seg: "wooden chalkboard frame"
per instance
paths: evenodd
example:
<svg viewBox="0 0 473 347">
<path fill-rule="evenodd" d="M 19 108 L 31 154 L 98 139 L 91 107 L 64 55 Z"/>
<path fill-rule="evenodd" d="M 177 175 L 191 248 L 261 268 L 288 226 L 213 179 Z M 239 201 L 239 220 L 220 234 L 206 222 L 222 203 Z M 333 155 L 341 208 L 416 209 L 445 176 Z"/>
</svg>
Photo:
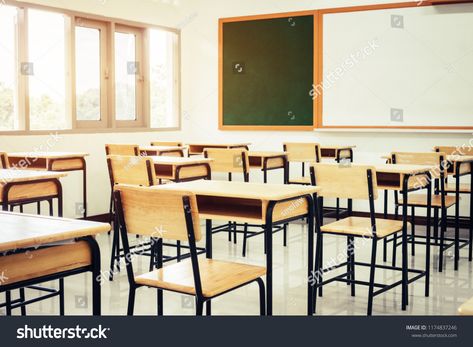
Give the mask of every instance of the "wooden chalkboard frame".
<svg viewBox="0 0 473 347">
<path fill-rule="evenodd" d="M 314 40 L 319 36 L 317 32 L 319 27 L 318 22 L 318 11 L 315 10 L 303 11 L 270 14 L 249 16 L 226 18 L 219 19 L 219 87 L 218 92 L 219 106 L 219 130 L 273 130 L 308 131 L 312 131 L 316 127 L 317 115 L 316 113 L 317 109 L 315 102 L 313 104 L 313 125 L 294 126 L 266 125 L 224 125 L 223 112 L 223 27 L 224 23 L 249 21 L 265 19 L 270 19 L 303 16 L 312 15 L 314 18 Z M 314 41 L 314 53 L 313 57 L 314 61 L 314 74 L 313 79 L 314 83 L 321 78 L 318 76 L 319 72 L 316 68 L 319 64 L 318 60 L 319 56 L 317 53 L 317 45 Z"/>
</svg>

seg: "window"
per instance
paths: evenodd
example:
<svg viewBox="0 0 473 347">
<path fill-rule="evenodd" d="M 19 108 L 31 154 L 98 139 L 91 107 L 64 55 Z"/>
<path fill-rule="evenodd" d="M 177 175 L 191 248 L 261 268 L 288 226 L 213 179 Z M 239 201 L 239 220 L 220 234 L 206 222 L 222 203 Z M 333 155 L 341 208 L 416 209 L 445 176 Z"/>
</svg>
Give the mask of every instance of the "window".
<svg viewBox="0 0 473 347">
<path fill-rule="evenodd" d="M 35 130 L 47 130 L 66 129 L 68 126 L 66 118 L 66 107 L 65 40 L 65 20 L 62 14 L 48 12 L 36 10 L 28 10 L 28 62 L 21 62 L 21 73 L 28 76 L 29 91 L 30 129 Z"/>
<path fill-rule="evenodd" d="M 107 105 L 106 82 L 105 76 L 106 74 L 106 35 L 107 27 L 102 23 L 78 18 L 76 19 L 75 34 L 75 108 L 76 124 L 80 127 L 100 126 L 105 128 L 106 124 Z"/>
<path fill-rule="evenodd" d="M 115 118 L 118 123 L 121 121 L 136 121 L 135 125 L 141 125 L 142 113 L 142 63 L 141 58 L 142 32 L 138 29 L 123 27 L 118 27 L 114 35 L 115 49 Z M 134 123 L 128 122 L 127 125 L 131 125 Z"/>
<path fill-rule="evenodd" d="M 180 123 L 177 118 L 179 113 L 179 35 L 176 29 L 160 29 L 154 26 L 68 11 L 63 11 L 40 5 L 30 5 L 18 2 L 18 6 L 0 5 L 0 134 L 31 132 L 44 134 L 52 130 L 74 131 L 78 129 L 122 129 L 142 127 L 163 128 L 176 128 Z"/>
<path fill-rule="evenodd" d="M 15 130 L 18 126 L 18 104 L 16 94 L 17 87 L 16 70 L 16 57 L 17 57 L 15 44 L 16 28 L 16 18 L 17 12 L 14 7 L 4 6 L 0 6 L 0 130 Z"/>
<path fill-rule="evenodd" d="M 178 126 L 176 114 L 177 112 L 176 101 L 178 97 L 178 92 L 176 85 L 178 78 L 175 59 L 176 55 L 175 53 L 177 45 L 177 35 L 163 30 L 152 29 L 150 32 L 150 69 L 149 73 L 150 79 L 150 124 L 152 128 L 159 128 L 174 127 Z"/>
</svg>

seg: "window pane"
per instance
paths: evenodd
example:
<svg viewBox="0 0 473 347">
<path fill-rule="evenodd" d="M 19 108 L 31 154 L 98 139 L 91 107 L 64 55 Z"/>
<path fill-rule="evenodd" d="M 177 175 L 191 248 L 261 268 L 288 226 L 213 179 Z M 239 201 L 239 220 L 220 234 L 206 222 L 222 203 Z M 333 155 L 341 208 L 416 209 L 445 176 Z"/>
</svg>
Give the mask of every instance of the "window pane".
<svg viewBox="0 0 473 347">
<path fill-rule="evenodd" d="M 136 62 L 136 38 L 134 34 L 115 32 L 115 106 L 116 120 L 136 120 L 136 76 L 139 72 L 139 63 Z"/>
<path fill-rule="evenodd" d="M 175 94 L 176 82 L 174 76 L 174 51 L 176 36 L 175 34 L 160 30 L 150 30 L 150 96 L 151 108 L 150 106 L 151 118 L 150 122 L 152 128 L 167 127 L 173 127 L 177 126 L 177 118 L 175 114 Z"/>
<path fill-rule="evenodd" d="M 100 79 L 100 30 L 94 28 L 76 27 L 75 31 L 76 53 L 76 116 L 77 120 L 101 120 L 100 103 L 100 90 L 101 86 Z"/>
<path fill-rule="evenodd" d="M 16 8 L 11 7 L 0 4 L 0 130 L 13 130 L 17 128 L 18 110 L 16 96 L 16 88 L 17 84 L 15 71 L 16 67 L 15 61 L 16 57 L 15 46 L 15 34 Z"/>
<path fill-rule="evenodd" d="M 67 128 L 65 104 L 65 20 L 64 15 L 35 10 L 28 10 L 28 43 L 29 61 L 21 63 L 21 72 L 29 76 L 30 120 L 30 129 L 35 130 L 42 130 L 63 129 Z"/>
</svg>

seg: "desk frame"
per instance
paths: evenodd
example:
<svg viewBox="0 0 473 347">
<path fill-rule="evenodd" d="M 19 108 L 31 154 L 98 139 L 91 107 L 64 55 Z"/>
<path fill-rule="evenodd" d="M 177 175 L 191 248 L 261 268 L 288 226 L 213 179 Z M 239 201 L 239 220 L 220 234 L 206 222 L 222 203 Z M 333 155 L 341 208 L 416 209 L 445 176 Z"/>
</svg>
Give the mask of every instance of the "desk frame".
<svg viewBox="0 0 473 347">
<path fill-rule="evenodd" d="M 62 291 L 56 292 L 37 298 L 24 301 L 20 301 L 16 300 L 12 301 L 10 291 L 17 289 L 23 289 L 27 287 L 35 286 L 41 283 L 58 279 L 61 280 L 65 277 L 87 272 L 92 272 L 93 315 L 97 316 L 101 316 L 101 284 L 99 280 L 101 267 L 100 266 L 100 250 L 95 238 L 91 236 L 77 238 L 78 241 L 82 240 L 88 242 L 92 257 L 91 265 L 71 270 L 64 271 L 57 273 L 35 278 L 0 286 L 0 293 L 5 292 L 6 294 L 6 304 L 5 302 L 7 316 L 10 316 L 12 309 L 19 307 L 23 309 L 26 305 L 49 298 L 56 295 L 61 295 Z M 28 249 L 22 249 L 15 252 L 17 253 L 23 253 L 28 251 Z M 50 248 L 61 247 L 59 246 L 53 246 Z M 63 298 L 62 301 L 63 306 Z"/>
</svg>

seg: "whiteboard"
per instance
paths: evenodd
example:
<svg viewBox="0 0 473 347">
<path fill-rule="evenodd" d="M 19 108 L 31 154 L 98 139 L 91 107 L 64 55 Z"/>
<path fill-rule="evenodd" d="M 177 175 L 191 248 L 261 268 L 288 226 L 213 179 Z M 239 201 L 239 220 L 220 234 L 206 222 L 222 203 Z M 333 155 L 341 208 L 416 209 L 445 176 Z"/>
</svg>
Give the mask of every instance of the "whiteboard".
<svg viewBox="0 0 473 347">
<path fill-rule="evenodd" d="M 323 83 L 314 87 L 314 98 L 322 97 L 322 127 L 420 127 L 443 128 L 455 127 L 464 128 L 473 127 L 473 4 L 444 5 L 323 14 Z"/>
</svg>

